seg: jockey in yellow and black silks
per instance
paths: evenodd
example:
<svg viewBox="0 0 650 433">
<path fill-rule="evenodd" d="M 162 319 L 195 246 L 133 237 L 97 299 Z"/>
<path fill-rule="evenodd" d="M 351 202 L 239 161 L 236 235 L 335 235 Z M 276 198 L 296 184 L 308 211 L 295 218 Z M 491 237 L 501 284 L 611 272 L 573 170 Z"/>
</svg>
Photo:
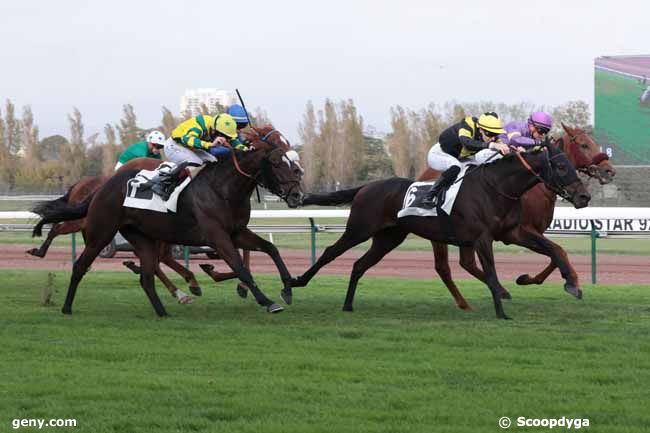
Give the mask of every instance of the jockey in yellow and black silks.
<svg viewBox="0 0 650 433">
<path fill-rule="evenodd" d="M 497 114 L 493 112 L 487 112 L 477 118 L 470 116 L 444 130 L 441 134 L 437 143 L 428 151 L 427 160 L 429 167 L 442 173 L 422 202 L 426 205 L 435 205 L 435 198 L 454 183 L 462 167 L 467 164 L 479 165 L 484 163 L 498 151 L 504 154 L 509 153 L 509 146 L 497 141 L 499 134 L 505 133 L 502 123 Z M 445 197 L 441 197 L 440 205 Z"/>
<path fill-rule="evenodd" d="M 200 170 L 205 162 L 216 162 L 218 158 L 225 157 L 230 151 L 230 147 L 237 149 L 247 149 L 238 138 L 236 121 L 229 114 L 223 113 L 215 116 L 207 115 L 199 115 L 188 119 L 179 124 L 172 132 L 170 137 L 165 143 L 164 149 L 165 159 L 176 164 L 176 168 L 169 172 L 161 172 L 150 181 L 151 189 L 164 200 L 168 199 L 187 167 L 191 176 L 195 176 Z"/>
</svg>

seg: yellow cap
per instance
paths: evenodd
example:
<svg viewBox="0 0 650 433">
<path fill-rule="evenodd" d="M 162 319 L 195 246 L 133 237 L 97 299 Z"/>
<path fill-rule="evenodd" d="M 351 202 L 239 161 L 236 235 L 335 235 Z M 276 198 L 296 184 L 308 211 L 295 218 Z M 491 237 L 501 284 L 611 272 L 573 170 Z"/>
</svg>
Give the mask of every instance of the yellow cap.
<svg viewBox="0 0 650 433">
<path fill-rule="evenodd" d="M 215 117 L 214 124 L 214 129 L 232 139 L 237 138 L 237 126 L 235 121 L 231 115 L 227 114 L 220 114 Z"/>
<path fill-rule="evenodd" d="M 503 129 L 503 125 L 500 119 L 495 115 L 491 113 L 485 113 L 480 115 L 479 120 L 478 118 L 477 126 L 483 130 L 498 134 L 505 133 L 507 132 Z"/>
</svg>

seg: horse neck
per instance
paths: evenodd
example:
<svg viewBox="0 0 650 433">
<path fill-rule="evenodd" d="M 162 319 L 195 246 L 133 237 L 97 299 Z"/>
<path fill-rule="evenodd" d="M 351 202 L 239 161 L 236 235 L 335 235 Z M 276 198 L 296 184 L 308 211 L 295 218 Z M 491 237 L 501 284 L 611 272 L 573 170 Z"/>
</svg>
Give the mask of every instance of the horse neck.
<svg viewBox="0 0 650 433">
<path fill-rule="evenodd" d="M 239 172 L 232 161 L 229 161 L 218 164 L 212 164 L 204 169 L 205 173 L 197 179 L 204 178 L 206 183 L 219 195 L 225 199 L 230 200 L 245 199 L 249 200 L 256 185 L 254 180 Z M 242 162 L 240 166 L 244 172 L 254 177 L 257 172 L 250 172 L 249 164 Z"/>
<path fill-rule="evenodd" d="M 519 161 L 518 157 L 514 156 L 507 160 L 491 165 L 486 165 L 482 167 L 490 178 L 490 184 L 503 194 L 496 195 L 512 198 L 518 198 L 540 181 L 540 180 Z M 540 172 L 530 161 L 527 161 L 535 171 Z M 497 169 L 503 167 L 500 171 Z"/>
</svg>

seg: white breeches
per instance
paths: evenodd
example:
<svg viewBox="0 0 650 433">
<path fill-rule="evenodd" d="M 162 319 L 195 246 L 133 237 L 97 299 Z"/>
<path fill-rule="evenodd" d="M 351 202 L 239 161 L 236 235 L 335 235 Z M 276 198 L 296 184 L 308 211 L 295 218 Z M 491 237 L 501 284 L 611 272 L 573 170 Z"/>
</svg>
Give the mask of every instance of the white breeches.
<svg viewBox="0 0 650 433">
<path fill-rule="evenodd" d="M 443 151 L 440 144 L 436 143 L 428 152 L 427 157 L 428 166 L 433 169 L 441 172 L 446 170 L 452 166 L 457 166 L 461 168 L 467 165 L 480 165 L 485 163 L 488 159 L 492 158 L 489 162 L 495 161 L 502 157 L 500 154 L 491 158 L 498 151 L 490 149 L 485 149 L 465 158 L 461 161 L 449 154 Z"/>
<path fill-rule="evenodd" d="M 164 150 L 165 159 L 178 165 L 186 161 L 201 164 L 205 162 L 213 162 L 217 160 L 214 156 L 202 149 L 191 149 L 180 144 L 179 144 L 170 137 L 165 143 Z"/>
</svg>

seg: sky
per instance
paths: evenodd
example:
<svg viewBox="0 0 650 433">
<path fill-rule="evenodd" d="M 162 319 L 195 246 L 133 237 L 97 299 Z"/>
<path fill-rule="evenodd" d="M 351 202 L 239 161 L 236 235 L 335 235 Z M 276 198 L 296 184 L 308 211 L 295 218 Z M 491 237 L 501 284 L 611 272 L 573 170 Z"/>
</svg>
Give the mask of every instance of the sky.
<svg viewBox="0 0 650 433">
<path fill-rule="evenodd" d="M 123 1 L 33 0 L 28 2 L 6 1 L 0 2 L 0 110 L 8 97 L 18 106 L 31 105 L 42 136 L 58 133 L 68 136 L 67 114 L 77 106 L 83 115 L 87 135 L 102 131 L 105 124 L 119 121 L 123 104 L 133 104 L 141 127 L 158 126 L 163 105 L 178 113 L 180 96 L 189 88 L 213 87 L 230 90 L 239 87 L 248 107 L 262 107 L 280 130 L 294 140 L 308 99 L 321 107 L 325 99 L 353 99 L 367 124 L 388 132 L 390 107 L 399 104 L 416 110 L 432 102 L 489 100 L 510 103 L 526 101 L 552 106 L 580 98 L 593 105 L 593 59 L 599 55 L 650 54 L 650 1 L 523 0 L 403 1 L 321 1 L 249 0 L 236 2 L 192 0 Z"/>
</svg>

